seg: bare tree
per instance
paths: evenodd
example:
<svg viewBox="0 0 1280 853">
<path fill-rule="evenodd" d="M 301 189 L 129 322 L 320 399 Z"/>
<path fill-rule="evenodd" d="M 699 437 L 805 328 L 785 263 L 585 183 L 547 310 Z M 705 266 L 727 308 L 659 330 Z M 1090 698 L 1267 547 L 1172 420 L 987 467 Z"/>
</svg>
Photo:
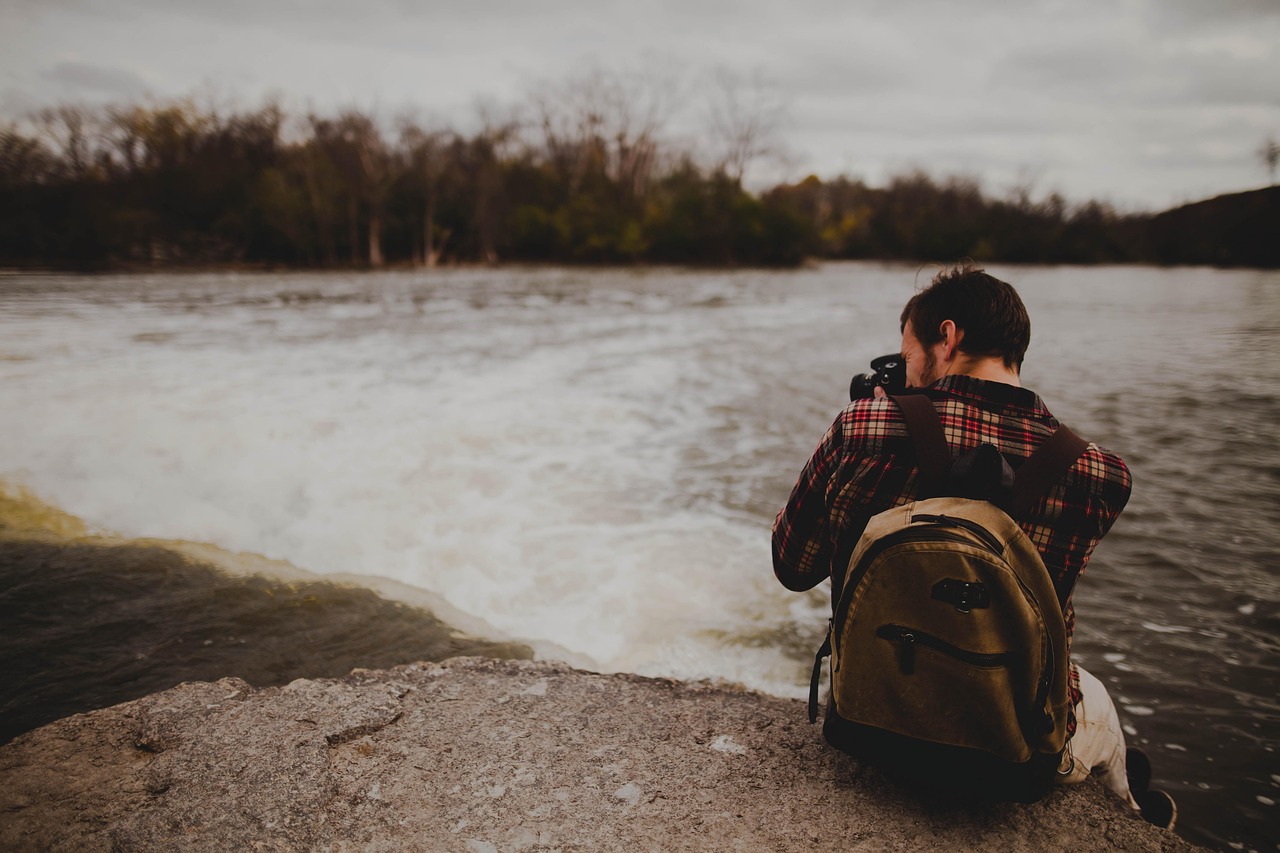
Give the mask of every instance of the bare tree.
<svg viewBox="0 0 1280 853">
<path fill-rule="evenodd" d="M 353 109 L 344 112 L 333 120 L 311 117 L 311 125 L 316 141 L 345 183 L 348 212 L 348 234 L 352 263 L 361 263 L 359 228 L 361 206 L 365 209 L 367 229 L 367 262 L 370 267 L 379 267 L 385 264 L 381 244 L 383 213 L 391 176 L 389 157 L 383 138 L 374 120 L 368 115 Z"/>
<path fill-rule="evenodd" d="M 566 180 L 570 193 L 574 193 L 592 170 L 601 173 L 633 199 L 643 197 L 655 165 L 660 136 L 668 116 L 676 88 L 674 78 L 656 70 L 625 74 L 596 69 L 554 85 L 545 85 L 531 96 L 534 113 L 550 163 Z"/>
<path fill-rule="evenodd" d="M 414 261 L 430 268 L 437 265 L 449 236 L 447 229 L 440 233 L 440 240 L 437 246 L 435 221 L 436 207 L 441 181 L 447 166 L 450 147 L 447 132 L 424 130 L 412 117 L 403 117 L 400 122 L 401 146 L 407 159 L 407 172 L 411 180 L 422 196 L 422 246 L 420 255 L 415 240 Z"/>
<path fill-rule="evenodd" d="M 492 264 L 498 262 L 497 245 L 504 188 L 502 164 L 510 160 L 514 147 L 518 144 L 520 123 L 516 113 L 479 100 L 475 105 L 481 129 L 469 140 L 459 140 L 451 149 L 453 156 L 466 174 L 475 195 L 474 220 L 479 256 L 484 263 Z"/>
<path fill-rule="evenodd" d="M 93 117 L 88 108 L 76 105 L 64 105 L 39 111 L 33 118 L 39 133 L 60 156 L 62 163 L 69 169 L 71 178 L 83 178 L 88 174 L 93 160 L 92 141 Z"/>
<path fill-rule="evenodd" d="M 384 266 L 385 262 L 381 241 L 383 218 L 387 190 L 390 182 L 390 171 L 387 153 L 380 134 L 375 134 L 370 137 L 365 137 L 359 149 L 361 167 L 364 174 L 365 199 L 369 209 L 368 236 L 368 265 L 375 268 Z"/>
<path fill-rule="evenodd" d="M 201 112 L 190 99 L 171 102 L 141 113 L 140 120 L 136 127 L 141 136 L 142 165 L 148 168 L 171 168 L 181 166 L 189 162 L 195 148 L 216 126 L 219 119 L 213 114 Z"/>
<path fill-rule="evenodd" d="M 778 89 L 768 81 L 759 69 L 745 75 L 722 67 L 713 72 L 708 92 L 707 115 L 711 137 L 716 148 L 714 166 L 740 185 L 751 164 L 762 156 L 782 156 L 781 130 L 786 118 L 786 105 Z"/>
<path fill-rule="evenodd" d="M 1270 183 L 1273 187 L 1276 182 L 1276 174 L 1277 166 L 1280 165 L 1280 145 L 1274 136 L 1269 136 L 1263 143 L 1258 151 L 1258 155 L 1268 169 L 1269 175 Z"/>
<path fill-rule="evenodd" d="M 46 146 L 41 140 L 25 135 L 13 124 L 0 125 L 0 188 L 4 188 L 43 183 L 54 171 L 54 158 Z"/>
<path fill-rule="evenodd" d="M 139 106 L 109 107 L 107 115 L 108 120 L 105 134 L 108 142 L 119 156 L 123 167 L 127 174 L 135 174 L 142 164 L 146 155 L 146 143 L 150 130 L 150 117 L 148 111 Z"/>
</svg>

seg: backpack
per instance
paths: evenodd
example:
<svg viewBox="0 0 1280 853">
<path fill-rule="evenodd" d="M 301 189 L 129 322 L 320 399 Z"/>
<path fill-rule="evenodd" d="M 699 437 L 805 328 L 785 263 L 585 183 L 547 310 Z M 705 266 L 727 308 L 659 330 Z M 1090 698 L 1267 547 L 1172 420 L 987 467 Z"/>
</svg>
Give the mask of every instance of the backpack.
<svg viewBox="0 0 1280 853">
<path fill-rule="evenodd" d="M 1015 520 L 1073 466 L 1088 444 L 1062 426 L 1013 472 L 994 446 L 984 445 L 953 463 L 936 410 L 923 394 L 892 397 L 901 410 L 916 448 L 920 477 L 917 500 L 871 517 L 841 578 L 833 576 L 833 615 L 826 639 L 815 660 L 809 703 L 810 722 L 816 721 L 818 684 L 823 659 L 829 655 L 830 694 L 824 725 L 826 741 L 899 777 L 935 789 L 995 800 L 1033 802 L 1049 791 L 1066 745 L 1068 660 L 1063 608 L 1069 589 L 1058 594 L 1038 552 Z"/>
</svg>

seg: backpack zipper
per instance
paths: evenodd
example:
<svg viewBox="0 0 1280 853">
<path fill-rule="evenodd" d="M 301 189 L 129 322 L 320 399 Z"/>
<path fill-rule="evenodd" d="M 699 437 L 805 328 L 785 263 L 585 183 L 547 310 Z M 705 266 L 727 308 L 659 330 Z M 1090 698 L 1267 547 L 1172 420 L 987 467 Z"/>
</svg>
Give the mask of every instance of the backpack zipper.
<svg viewBox="0 0 1280 853">
<path fill-rule="evenodd" d="M 979 538 L 985 546 L 997 556 L 1003 556 L 1004 549 L 998 538 L 982 525 L 968 519 L 943 515 L 921 514 L 911 515 L 911 523 L 924 522 L 959 528 L 969 531 Z"/>
<path fill-rule="evenodd" d="M 887 623 L 876 630 L 876 635 L 881 638 L 899 644 L 901 651 L 899 660 L 903 674 L 912 674 L 914 669 L 916 645 L 923 645 L 973 666 L 988 668 L 1006 666 L 1013 656 L 1011 652 L 989 653 L 979 653 L 960 648 L 946 641 L 916 629 Z"/>
</svg>

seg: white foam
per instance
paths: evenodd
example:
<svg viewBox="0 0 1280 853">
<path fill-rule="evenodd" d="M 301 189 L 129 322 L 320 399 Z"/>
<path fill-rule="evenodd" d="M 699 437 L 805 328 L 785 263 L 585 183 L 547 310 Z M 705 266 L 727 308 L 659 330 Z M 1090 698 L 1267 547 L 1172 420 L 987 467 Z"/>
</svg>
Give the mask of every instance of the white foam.
<svg viewBox="0 0 1280 853">
<path fill-rule="evenodd" d="M 822 307 L 797 298 L 790 316 L 760 299 L 734 306 L 734 287 L 717 277 L 657 285 L 642 278 L 534 275 L 531 283 L 465 273 L 425 280 L 408 277 L 160 280 L 150 299 L 110 292 L 0 305 L 0 338 L 17 360 L 0 362 L 0 477 L 17 480 L 66 510 L 123 535 L 195 540 L 283 559 L 314 572 L 381 576 L 430 591 L 514 637 L 551 642 L 606 668 L 691 678 L 717 677 L 792 696 L 803 692 L 803 672 L 777 648 L 723 639 L 803 620 L 821 624 L 820 608 L 781 589 L 771 576 L 767 533 L 773 512 L 725 505 L 736 477 L 761 476 L 750 467 L 761 438 L 742 431 L 734 413 L 762 393 L 761 377 L 738 362 L 762 331 L 807 320 Z M 291 300 L 279 294 L 306 291 L 329 299 Z M 768 474 L 788 482 L 795 471 L 781 468 Z"/>
<path fill-rule="evenodd" d="M 1174 625 L 1173 626 L 1160 624 L 1151 622 L 1143 622 L 1142 627 L 1149 631 L 1162 634 L 1172 634 L 1189 633 L 1193 631 L 1190 627 Z"/>
</svg>

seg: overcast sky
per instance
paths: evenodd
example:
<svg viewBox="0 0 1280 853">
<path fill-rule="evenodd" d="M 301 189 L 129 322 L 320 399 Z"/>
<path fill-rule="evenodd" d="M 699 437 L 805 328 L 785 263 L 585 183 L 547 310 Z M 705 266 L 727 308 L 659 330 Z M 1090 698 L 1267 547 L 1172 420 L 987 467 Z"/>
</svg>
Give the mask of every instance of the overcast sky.
<svg viewBox="0 0 1280 853">
<path fill-rule="evenodd" d="M 475 118 L 477 101 L 496 105 L 528 103 L 530 91 L 597 70 L 664 75 L 678 81 L 670 132 L 690 139 L 713 68 L 762 77 L 785 107 L 782 137 L 787 156 L 754 166 L 756 180 L 846 174 L 880 185 L 889 175 L 919 166 L 938 176 L 960 174 L 977 178 L 991 194 L 1031 181 L 1037 198 L 1054 189 L 1074 201 L 1095 197 L 1127 210 L 1152 209 L 1267 184 L 1268 175 L 1258 152 L 1267 136 L 1280 137 L 1280 0 L 922 0 L 815 2 L 692 0 L 479 0 L 442 2 L 391 0 L 0 0 L 0 117 L 9 118 L 54 103 L 132 101 L 194 94 L 250 106 L 273 94 L 300 111 L 358 105 L 388 116 L 411 106 L 460 129 Z"/>
</svg>

